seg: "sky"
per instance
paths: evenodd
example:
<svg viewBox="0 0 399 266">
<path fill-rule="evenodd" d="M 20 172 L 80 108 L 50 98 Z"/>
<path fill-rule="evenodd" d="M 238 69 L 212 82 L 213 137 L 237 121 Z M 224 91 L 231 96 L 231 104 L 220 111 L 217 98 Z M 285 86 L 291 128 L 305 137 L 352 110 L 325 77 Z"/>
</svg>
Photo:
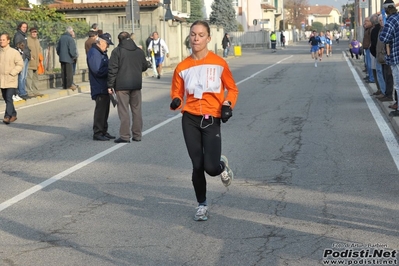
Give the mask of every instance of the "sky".
<svg viewBox="0 0 399 266">
<path fill-rule="evenodd" d="M 308 0 L 309 5 L 317 5 L 315 4 L 322 5 L 326 5 L 331 6 L 331 5 L 335 7 L 341 12 L 342 6 L 348 3 L 352 3 L 355 1 L 347 0 Z"/>
</svg>

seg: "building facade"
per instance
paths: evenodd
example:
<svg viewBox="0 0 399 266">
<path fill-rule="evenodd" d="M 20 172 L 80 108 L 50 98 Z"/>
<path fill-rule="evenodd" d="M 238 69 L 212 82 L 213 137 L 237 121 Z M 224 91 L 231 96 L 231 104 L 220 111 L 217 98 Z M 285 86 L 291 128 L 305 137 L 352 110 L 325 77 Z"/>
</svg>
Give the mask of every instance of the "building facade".
<svg viewBox="0 0 399 266">
<path fill-rule="evenodd" d="M 307 24 L 311 26 L 314 22 L 319 22 L 323 24 L 324 25 L 332 24 L 336 24 L 340 25 L 342 23 L 341 19 L 341 15 L 340 11 L 332 6 L 318 5 L 314 5 L 316 6 L 309 6 L 307 11 L 306 12 L 308 17 L 307 20 Z"/>
</svg>

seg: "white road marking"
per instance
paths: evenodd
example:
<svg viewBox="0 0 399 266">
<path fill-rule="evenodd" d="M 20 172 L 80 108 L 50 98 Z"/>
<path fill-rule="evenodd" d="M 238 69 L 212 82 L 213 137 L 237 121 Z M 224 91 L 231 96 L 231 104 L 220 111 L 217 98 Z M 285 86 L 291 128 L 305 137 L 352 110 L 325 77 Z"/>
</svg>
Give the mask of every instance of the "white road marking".
<svg viewBox="0 0 399 266">
<path fill-rule="evenodd" d="M 375 103 L 369 93 L 367 89 L 364 85 L 361 79 L 349 60 L 345 55 L 345 52 L 342 52 L 352 73 L 359 88 L 377 125 L 380 130 L 392 157 L 398 170 L 399 170 L 399 146 L 398 142 L 396 138 L 396 134 L 394 134 L 382 115 L 380 110 Z"/>
<path fill-rule="evenodd" d="M 0 204 L 0 212 L 15 204 L 24 199 L 48 186 L 59 180 L 99 159 L 111 153 L 129 143 L 120 143 L 102 152 L 97 154 L 86 160 L 73 166 L 41 183 L 30 188 L 8 200 Z M 144 136 L 154 131 L 178 118 L 182 116 L 180 112 L 179 114 L 174 116 L 155 126 L 145 131 L 141 134 Z M 255 73 L 249 77 L 236 83 L 238 85 L 258 75 L 264 71 L 271 68 L 292 57 L 292 55 L 279 61 L 274 64 L 267 67 Z M 34 106 L 39 105 L 45 103 L 45 102 L 33 105 Z M 63 98 L 75 96 L 74 95 L 63 97 Z M 62 98 L 51 100 L 52 101 L 58 100 Z M 47 102 L 51 101 L 46 101 Z"/>
</svg>

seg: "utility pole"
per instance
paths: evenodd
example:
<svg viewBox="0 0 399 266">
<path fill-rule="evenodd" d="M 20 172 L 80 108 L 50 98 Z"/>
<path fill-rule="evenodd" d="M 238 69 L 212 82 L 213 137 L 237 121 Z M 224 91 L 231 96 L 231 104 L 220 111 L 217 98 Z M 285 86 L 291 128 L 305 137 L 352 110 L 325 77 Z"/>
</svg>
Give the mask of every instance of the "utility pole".
<svg viewBox="0 0 399 266">
<path fill-rule="evenodd" d="M 130 1 L 130 5 L 131 9 L 130 12 L 132 12 L 132 33 L 134 33 L 134 9 L 133 0 L 128 0 Z"/>
<path fill-rule="evenodd" d="M 125 8 L 126 14 L 126 18 L 127 20 L 131 20 L 132 24 L 132 33 L 134 33 L 134 24 L 135 20 L 139 21 L 140 19 L 140 8 L 138 3 L 137 0 L 129 0 L 126 5 Z"/>
<path fill-rule="evenodd" d="M 283 33 L 285 30 L 285 23 L 284 18 L 285 20 L 284 13 L 284 0 L 282 0 L 282 19 L 283 23 L 282 27 Z"/>
</svg>

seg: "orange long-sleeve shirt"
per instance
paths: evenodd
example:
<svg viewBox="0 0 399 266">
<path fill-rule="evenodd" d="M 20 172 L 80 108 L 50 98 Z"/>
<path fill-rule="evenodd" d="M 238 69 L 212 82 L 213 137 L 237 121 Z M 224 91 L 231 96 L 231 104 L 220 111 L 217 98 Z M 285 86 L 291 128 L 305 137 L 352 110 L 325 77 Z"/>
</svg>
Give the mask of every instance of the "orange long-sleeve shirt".
<svg viewBox="0 0 399 266">
<path fill-rule="evenodd" d="M 178 108 L 182 108 L 182 112 L 186 111 L 194 115 L 208 115 L 221 118 L 221 108 L 224 101 L 230 101 L 232 110 L 236 103 L 239 92 L 231 72 L 225 60 L 210 51 L 209 51 L 206 57 L 200 60 L 196 60 L 191 57 L 188 57 L 178 64 L 174 72 L 171 89 L 171 99 L 178 98 L 183 102 L 186 95 L 186 102 Z M 227 95 L 224 94 L 227 89 Z"/>
</svg>

